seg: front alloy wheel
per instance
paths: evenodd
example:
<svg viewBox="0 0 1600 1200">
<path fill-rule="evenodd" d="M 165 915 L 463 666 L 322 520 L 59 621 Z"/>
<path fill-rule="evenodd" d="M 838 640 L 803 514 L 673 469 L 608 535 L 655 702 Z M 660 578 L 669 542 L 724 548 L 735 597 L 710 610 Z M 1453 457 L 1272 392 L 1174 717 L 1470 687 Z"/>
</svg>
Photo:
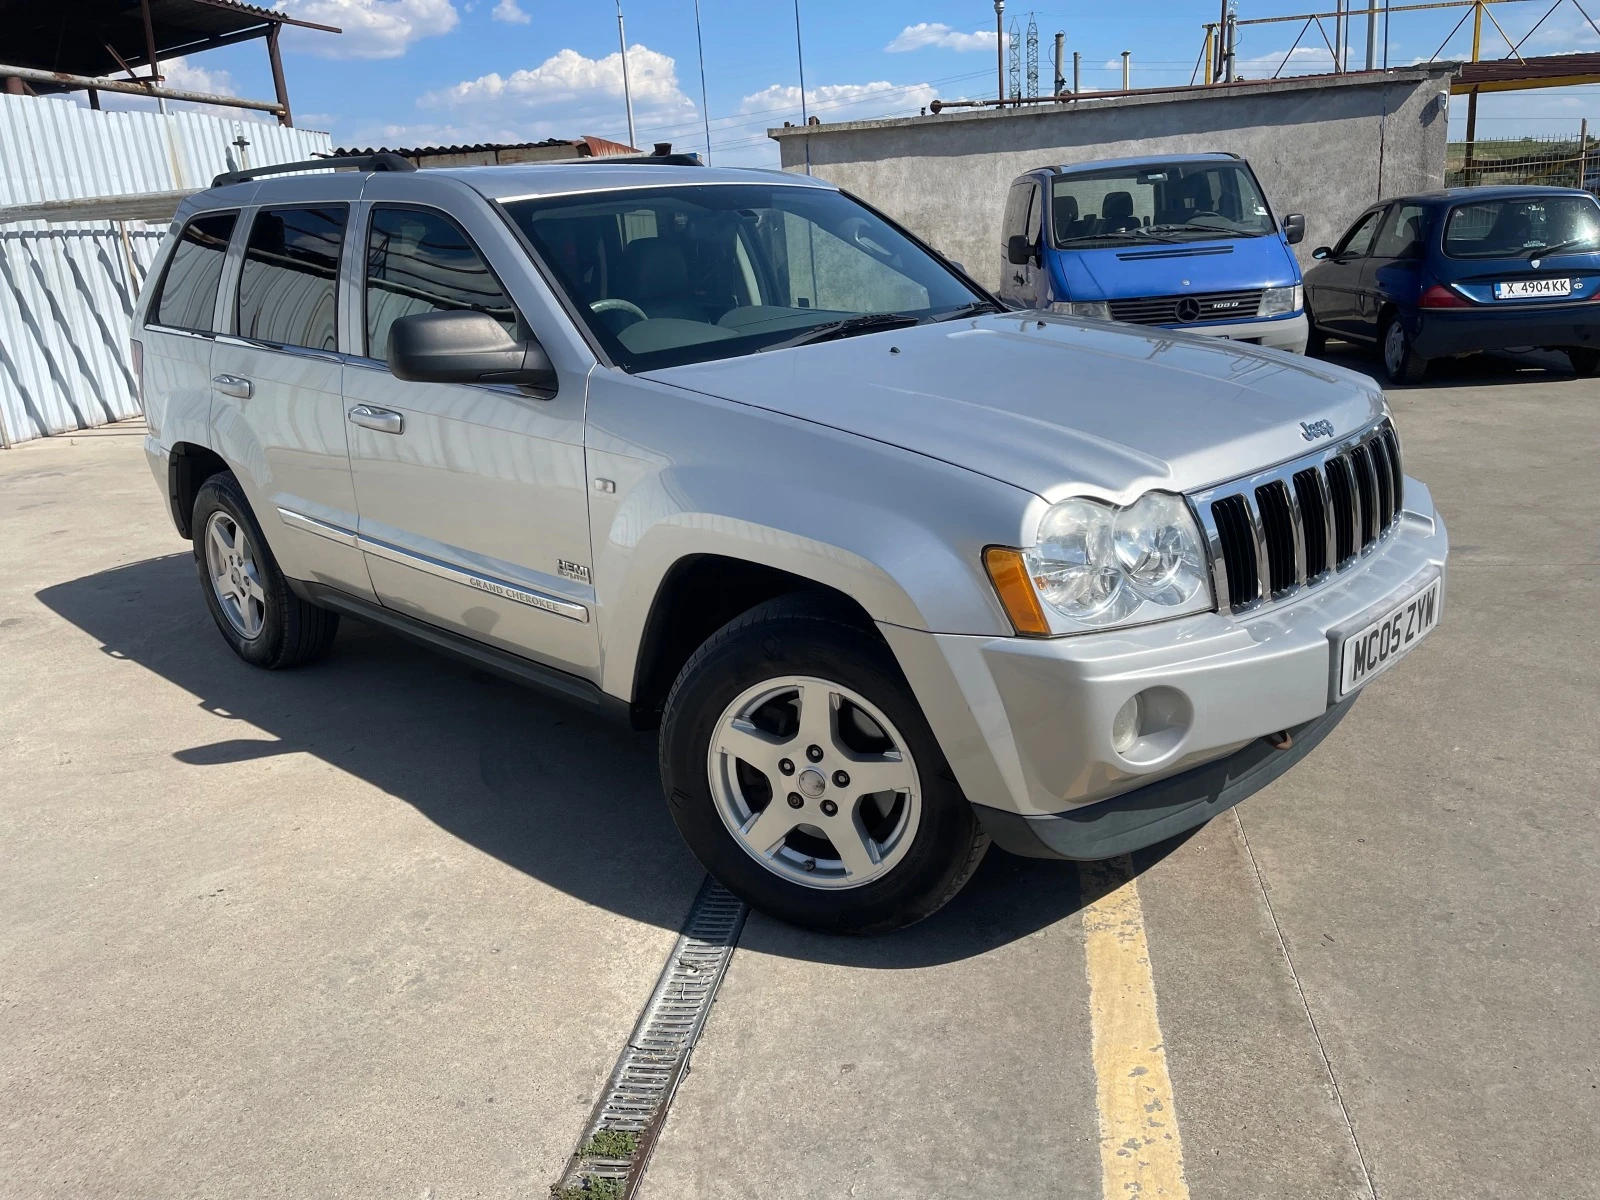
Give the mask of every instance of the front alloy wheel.
<svg viewBox="0 0 1600 1200">
<path fill-rule="evenodd" d="M 810 676 L 782 676 L 745 689 L 722 713 L 711 741 L 708 772 L 718 814 L 745 851 L 768 870 L 802 887 L 826 889 L 859 887 L 893 870 L 914 840 L 922 812 L 919 772 L 903 737 L 884 714 L 853 689 Z"/>
</svg>

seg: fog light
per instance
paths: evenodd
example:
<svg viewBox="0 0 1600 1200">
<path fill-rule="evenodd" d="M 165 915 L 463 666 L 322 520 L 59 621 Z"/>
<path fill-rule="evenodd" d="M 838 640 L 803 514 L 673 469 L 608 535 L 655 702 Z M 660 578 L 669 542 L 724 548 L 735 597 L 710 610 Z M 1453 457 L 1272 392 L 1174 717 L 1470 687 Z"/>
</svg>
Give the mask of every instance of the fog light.
<svg viewBox="0 0 1600 1200">
<path fill-rule="evenodd" d="M 1113 719 L 1111 737 L 1113 748 L 1118 754 L 1126 754 L 1134 745 L 1138 738 L 1142 715 L 1142 701 L 1140 695 L 1135 695 L 1125 702 L 1118 711 Z"/>
</svg>

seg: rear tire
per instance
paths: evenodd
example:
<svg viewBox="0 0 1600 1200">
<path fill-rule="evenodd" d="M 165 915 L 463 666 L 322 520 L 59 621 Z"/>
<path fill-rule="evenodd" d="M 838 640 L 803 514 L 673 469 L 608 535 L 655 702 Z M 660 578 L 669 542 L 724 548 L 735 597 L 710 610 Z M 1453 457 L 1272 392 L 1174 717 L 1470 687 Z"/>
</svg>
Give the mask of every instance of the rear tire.
<svg viewBox="0 0 1600 1200">
<path fill-rule="evenodd" d="M 207 479 L 197 493 L 191 526 L 197 570 L 206 604 L 225 640 L 247 663 L 269 669 L 288 668 L 313 660 L 327 651 L 338 631 L 339 615 L 301 600 L 288 586 L 234 474 L 224 471 Z"/>
<path fill-rule="evenodd" d="M 788 596 L 765 603 L 722 627 L 689 659 L 667 699 L 660 735 L 660 771 L 674 821 L 692 852 L 713 876 L 755 908 L 796 926 L 834 933 L 884 933 L 931 915 L 957 893 L 976 868 L 989 843 L 887 645 L 836 608 L 811 596 Z M 886 786 L 866 793 L 872 781 Z"/>
<path fill-rule="evenodd" d="M 1571 347 L 1565 351 L 1574 373 L 1581 377 L 1594 377 L 1600 370 L 1600 349 L 1585 347 Z"/>
<path fill-rule="evenodd" d="M 1428 368 L 1428 360 L 1415 353 L 1411 337 L 1397 314 L 1391 314 L 1385 322 L 1380 340 L 1380 350 L 1385 374 L 1392 383 L 1413 384 L 1421 382 Z"/>
</svg>

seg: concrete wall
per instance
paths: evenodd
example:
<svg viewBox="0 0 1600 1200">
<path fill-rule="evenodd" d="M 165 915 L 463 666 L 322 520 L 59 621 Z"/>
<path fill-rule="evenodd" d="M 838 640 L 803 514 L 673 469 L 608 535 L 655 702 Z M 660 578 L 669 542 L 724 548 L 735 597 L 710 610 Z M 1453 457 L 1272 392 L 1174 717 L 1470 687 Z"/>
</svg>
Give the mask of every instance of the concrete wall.
<svg viewBox="0 0 1600 1200">
<path fill-rule="evenodd" d="M 1035 106 L 1006 110 L 958 110 L 933 116 L 771 130 L 786 170 L 805 170 L 808 152 L 812 171 L 884 210 L 992 287 L 1000 284 L 1000 228 L 1006 188 L 1014 177 L 1036 166 L 1140 155 L 1218 150 L 1240 153 L 1251 162 L 1277 215 L 1301 211 L 1307 216 L 1307 239 L 1297 248 L 1304 266 L 1314 247 L 1333 242 L 1363 208 L 1381 197 L 1442 187 L 1445 165 L 1449 66 L 1305 78 L 1173 93 L 1103 95 L 1068 106 Z"/>
</svg>

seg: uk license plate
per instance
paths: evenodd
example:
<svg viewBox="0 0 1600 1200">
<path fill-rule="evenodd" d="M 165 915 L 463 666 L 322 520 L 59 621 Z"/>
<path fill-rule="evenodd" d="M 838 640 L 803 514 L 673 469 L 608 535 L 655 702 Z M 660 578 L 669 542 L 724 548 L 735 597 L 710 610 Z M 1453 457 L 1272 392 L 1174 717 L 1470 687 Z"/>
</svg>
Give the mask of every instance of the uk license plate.
<svg viewBox="0 0 1600 1200">
<path fill-rule="evenodd" d="M 1338 697 L 1343 697 L 1385 671 L 1417 645 L 1439 622 L 1442 578 L 1436 576 L 1427 586 L 1360 630 L 1345 637 L 1339 648 L 1340 671 Z"/>
<path fill-rule="evenodd" d="M 1556 277 L 1502 282 L 1494 283 L 1494 294 L 1497 299 L 1514 299 L 1548 297 L 1565 297 L 1571 294 L 1573 281 L 1569 278 Z"/>
</svg>

